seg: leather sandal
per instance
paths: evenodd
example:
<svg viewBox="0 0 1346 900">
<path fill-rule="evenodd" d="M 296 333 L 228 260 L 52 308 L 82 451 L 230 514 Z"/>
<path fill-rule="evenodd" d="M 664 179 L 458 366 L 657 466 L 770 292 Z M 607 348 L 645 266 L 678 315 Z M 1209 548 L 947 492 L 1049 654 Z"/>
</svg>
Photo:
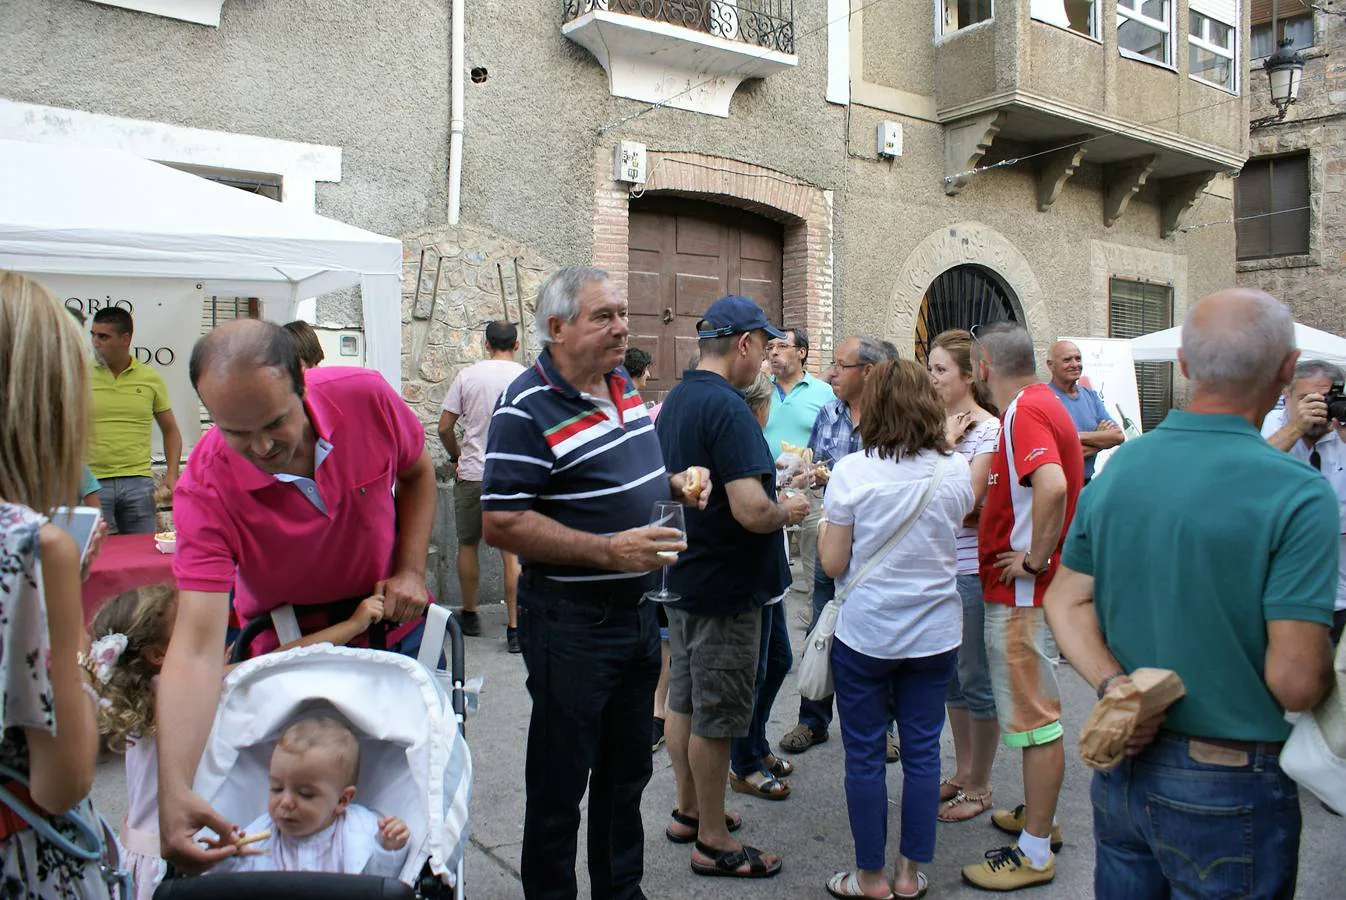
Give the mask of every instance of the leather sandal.
<svg viewBox="0 0 1346 900">
<path fill-rule="evenodd" d="M 956 823 L 970 820 L 989 810 L 992 805 L 992 792 L 989 788 L 985 793 L 978 795 L 968 794 L 960 788 L 955 795 L 943 803 L 937 817 L 938 821 L 946 823 Z M 954 815 L 954 811 L 960 807 L 976 807 L 970 814 Z"/>
<path fill-rule="evenodd" d="M 939 788 L 939 799 L 941 803 L 945 803 L 951 800 L 962 791 L 962 785 L 958 784 L 952 777 L 948 777 L 941 780 Z"/>
<path fill-rule="evenodd" d="M 670 812 L 672 822 L 693 830 L 690 836 L 675 833 L 670 826 L 666 828 L 665 835 L 668 840 L 676 844 L 685 844 L 692 843 L 697 840 L 700 819 L 682 814 L 679 810 L 675 809 Z M 743 824 L 743 818 L 726 812 L 724 817 L 727 830 L 732 833 L 740 829 Z"/>
<path fill-rule="evenodd" d="M 762 761 L 763 765 L 770 774 L 779 778 L 787 777 L 793 774 L 795 770 L 794 764 L 787 760 L 781 758 L 769 753 Z"/>
<path fill-rule="evenodd" d="M 780 858 L 769 864 L 763 858 L 762 852 L 754 847 L 743 845 L 738 850 L 728 851 L 721 851 L 697 841 L 695 845 L 698 852 L 713 860 L 710 865 L 699 863 L 694 859 L 690 863 L 693 873 L 701 876 L 743 878 L 766 878 L 778 874 L 782 866 Z M 744 864 L 748 866 L 747 871 L 739 871 Z"/>
<path fill-rule="evenodd" d="M 790 796 L 791 790 L 789 784 L 763 771 L 758 771 L 764 780 L 758 783 L 752 782 L 731 772 L 729 778 L 730 787 L 734 792 L 748 795 L 771 801 L 784 801 Z"/>
</svg>

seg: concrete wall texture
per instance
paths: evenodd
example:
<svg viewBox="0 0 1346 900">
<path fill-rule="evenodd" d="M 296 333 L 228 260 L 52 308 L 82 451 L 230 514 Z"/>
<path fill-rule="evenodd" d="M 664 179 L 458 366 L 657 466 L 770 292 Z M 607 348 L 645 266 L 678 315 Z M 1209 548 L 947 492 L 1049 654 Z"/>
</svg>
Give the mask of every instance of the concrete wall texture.
<svg viewBox="0 0 1346 900">
<path fill-rule="evenodd" d="M 1310 189 L 1310 251 L 1307 255 L 1239 262 L 1239 283 L 1269 291 L 1289 304 L 1300 322 L 1338 334 L 1346 333 L 1346 206 L 1342 205 L 1346 182 L 1346 59 L 1346 16 L 1324 12 L 1316 16 L 1314 48 L 1302 48 L 1307 61 L 1298 102 L 1292 106 L 1284 122 L 1252 131 L 1252 156 L 1259 157 L 1307 151 L 1309 155 Z M 1266 77 L 1256 70 L 1251 75 L 1253 116 L 1274 113 Z"/>
<path fill-rule="evenodd" d="M 467 5 L 465 69 L 485 69 L 485 81 L 467 84 L 462 226 L 472 237 L 445 228 L 449 113 L 448 3 L 425 0 L 226 0 L 218 30 L 76 0 L 12 0 L 0 5 L 0 33 L 17 36 L 0 60 L 0 97 L 141 119 L 339 146 L 343 152 L 342 181 L 318 186 L 318 212 L 407 240 L 409 261 L 425 252 L 448 258 L 464 284 L 435 287 L 458 295 L 432 315 L 417 305 L 416 274 L 409 274 L 404 340 L 411 398 L 429 422 L 440 387 L 474 352 L 470 324 L 496 314 L 498 286 L 477 280 L 498 260 L 528 259 L 523 298 L 545 266 L 591 260 L 595 246 L 595 168 L 604 165 L 617 141 L 633 139 L 660 153 L 691 152 L 772 170 L 829 194 L 835 334 L 881 333 L 910 349 L 908 326 L 919 304 L 919 288 L 899 281 L 943 258 L 929 241 L 942 229 L 958 226 L 972 248 L 1015 270 L 1014 291 L 1040 299 L 1030 321 L 1040 342 L 1064 333 L 1107 334 L 1106 273 L 1172 281 L 1177 317 L 1190 301 L 1233 280 L 1233 229 L 1212 228 L 1160 239 L 1158 192 L 1145 187 L 1111 229 L 1102 224 L 1103 173 L 1086 162 L 1048 212 L 1037 212 L 1032 163 L 977 176 L 956 198 L 944 195 L 944 128 L 928 116 L 826 103 L 827 48 L 825 3 L 795 3 L 798 66 L 739 88 L 726 119 L 612 97 L 600 63 L 562 35 L 560 0 L 474 0 Z M 974 35 L 935 46 L 930 6 L 879 4 L 866 10 L 863 36 L 850 51 L 871 84 L 919 101 L 940 89 L 933 60 Z M 986 34 L 991 78 L 1041 72 L 1051 62 L 1020 48 L 1011 68 L 995 67 L 1010 32 Z M 902 159 L 879 162 L 874 152 L 874 125 L 885 118 L 902 122 L 907 143 Z M 319 320 L 331 324 L 358 324 L 358 303 L 348 297 L 320 301 Z M 1218 220 L 1233 215 L 1227 191 L 1217 187 L 1201 199 L 1189 219 Z M 1185 73 L 1158 72 L 1175 97 L 1182 106 L 1191 91 Z M 1040 27 L 1007 0 L 1023 17 L 1017 33 Z"/>
</svg>

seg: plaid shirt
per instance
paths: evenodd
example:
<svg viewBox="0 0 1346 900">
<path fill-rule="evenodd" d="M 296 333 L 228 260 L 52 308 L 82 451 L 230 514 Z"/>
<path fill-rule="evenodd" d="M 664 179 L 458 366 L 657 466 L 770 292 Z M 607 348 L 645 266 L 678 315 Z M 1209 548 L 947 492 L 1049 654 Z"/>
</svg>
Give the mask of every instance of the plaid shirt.
<svg viewBox="0 0 1346 900">
<path fill-rule="evenodd" d="M 852 422 L 849 406 L 837 397 L 824 405 L 818 413 L 807 444 L 813 451 L 815 460 L 828 462 L 830 467 L 843 457 L 861 449 L 860 436 Z"/>
</svg>

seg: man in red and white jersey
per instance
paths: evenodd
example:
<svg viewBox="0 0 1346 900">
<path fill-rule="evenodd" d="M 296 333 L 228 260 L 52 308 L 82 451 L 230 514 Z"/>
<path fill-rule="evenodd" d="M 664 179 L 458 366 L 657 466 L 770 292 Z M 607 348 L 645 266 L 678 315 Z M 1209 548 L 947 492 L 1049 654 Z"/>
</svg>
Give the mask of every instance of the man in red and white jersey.
<svg viewBox="0 0 1346 900">
<path fill-rule="evenodd" d="M 1046 628 L 1042 601 L 1059 561 L 1059 555 L 1083 481 L 1084 459 L 1073 420 L 1049 386 L 1037 382 L 1033 342 L 1021 325 L 999 323 L 974 331 L 973 362 L 980 380 L 987 384 L 997 406 L 1003 410 L 1000 444 L 993 458 L 987 494 L 979 525 L 980 572 L 986 604 L 985 636 L 993 690 L 1004 744 L 1022 750 L 1025 803 L 1014 810 L 997 810 L 991 819 L 996 826 L 1018 836 L 1017 844 L 989 854 L 985 861 L 964 868 L 963 877 L 977 887 L 1005 891 L 1046 883 L 1054 878 L 1054 853 L 1063 839 L 1053 819 L 1065 768 L 1055 659 L 1045 651 Z"/>
</svg>

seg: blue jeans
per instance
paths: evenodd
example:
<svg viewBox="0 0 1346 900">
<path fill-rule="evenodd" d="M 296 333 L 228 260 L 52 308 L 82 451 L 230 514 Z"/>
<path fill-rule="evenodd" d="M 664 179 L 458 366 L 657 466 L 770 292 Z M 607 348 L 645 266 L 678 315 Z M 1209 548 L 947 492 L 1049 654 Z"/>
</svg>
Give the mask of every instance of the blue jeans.
<svg viewBox="0 0 1346 900">
<path fill-rule="evenodd" d="M 799 724 L 807 725 L 817 731 L 827 732 L 833 717 L 833 697 L 828 697 L 818 701 L 801 697 L 798 719 Z M 835 596 L 835 582 L 823 572 L 821 562 L 816 562 L 814 573 L 814 587 L 812 599 L 812 616 L 809 626 L 810 632 L 816 624 L 822 610 Z"/>
<path fill-rule="evenodd" d="M 99 500 L 103 517 L 115 534 L 135 534 L 154 533 L 156 529 L 156 506 L 153 499 L 154 483 L 152 478 L 140 476 L 100 478 Z"/>
<path fill-rule="evenodd" d="M 747 738 L 733 740 L 731 744 L 731 771 L 740 776 L 762 769 L 762 760 L 772 752 L 766 737 L 766 725 L 779 690 L 792 666 L 793 654 L 789 639 L 784 601 L 761 608 L 763 617 L 753 709 Z"/>
<path fill-rule="evenodd" d="M 845 791 L 858 869 L 884 870 L 888 815 L 886 776 L 887 725 L 895 711 L 903 771 L 900 854 L 919 864 L 933 861 L 939 800 L 940 738 L 945 716 L 944 700 L 957 659 L 957 649 L 928 657 L 894 660 L 877 659 L 858 652 L 834 639 L 831 663 L 845 755 Z"/>
<path fill-rule="evenodd" d="M 962 602 L 963 642 L 959 649 L 955 676 L 950 682 L 946 705 L 957 708 L 966 708 L 974 719 L 996 719 L 996 706 L 992 687 L 984 633 L 985 607 L 979 575 L 957 575 L 957 589 Z"/>
<path fill-rule="evenodd" d="M 641 900 L 644 839 L 640 806 L 642 793 L 652 774 L 650 746 L 654 693 L 660 670 L 658 625 L 653 603 L 636 604 L 645 586 L 642 582 L 628 598 L 615 596 L 620 589 L 580 585 L 559 587 L 533 583 L 525 576 L 519 586 L 519 635 L 528 672 L 526 684 L 532 700 L 525 766 L 526 803 L 520 875 L 526 900 L 572 900 L 578 895 L 575 870 L 580 803 L 588 788 L 588 866 L 593 898 Z"/>
<path fill-rule="evenodd" d="M 1275 753 L 1249 752 L 1247 766 L 1231 767 L 1198 762 L 1190 758 L 1188 738 L 1163 731 L 1152 745 L 1117 768 L 1094 774 L 1091 790 L 1096 844 L 1095 897 L 1099 900 L 1188 900 L 1233 897 L 1261 900 L 1291 900 L 1295 893 L 1301 824 L 1297 787 L 1280 769 Z"/>
</svg>

